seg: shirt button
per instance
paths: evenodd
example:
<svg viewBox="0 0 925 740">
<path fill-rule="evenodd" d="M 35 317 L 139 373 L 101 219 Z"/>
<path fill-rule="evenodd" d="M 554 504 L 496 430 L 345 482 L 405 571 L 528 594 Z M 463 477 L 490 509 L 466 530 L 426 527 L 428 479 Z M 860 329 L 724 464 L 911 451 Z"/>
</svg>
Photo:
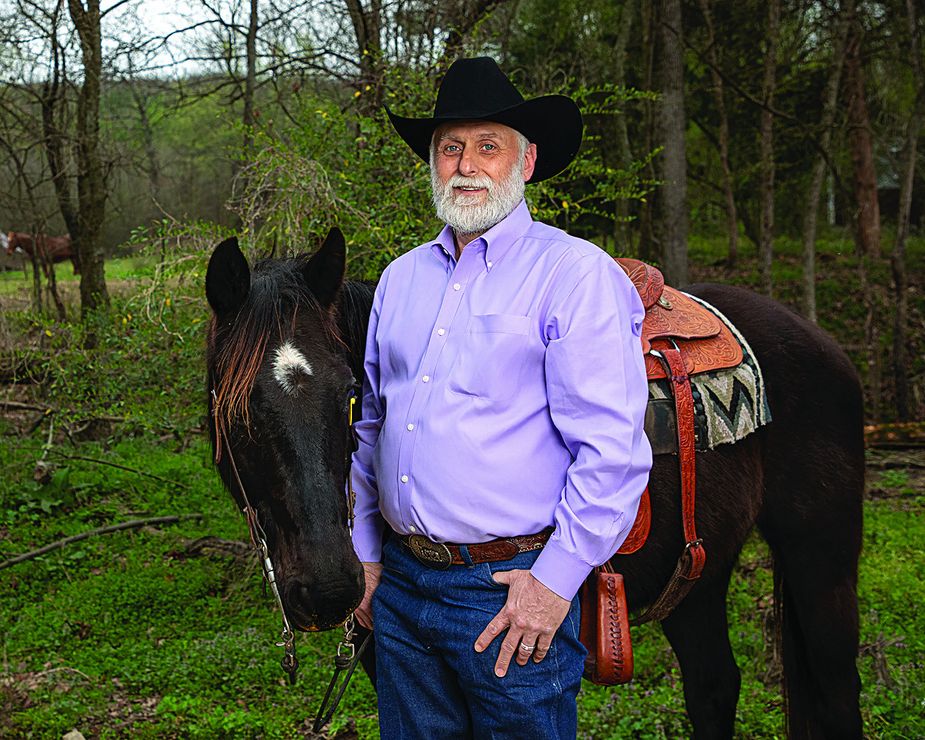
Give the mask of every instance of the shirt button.
<svg viewBox="0 0 925 740">
<path fill-rule="evenodd" d="M 493 262 L 488 260 L 486 264 L 488 268 L 491 268 L 493 266 Z"/>
<path fill-rule="evenodd" d="M 446 332 L 444 328 L 439 328 L 437 331 L 438 335 L 442 336 L 445 335 Z"/>
<path fill-rule="evenodd" d="M 402 475 L 401 477 L 401 481 L 402 483 L 406 483 L 409 481 L 409 477 L 406 475 Z"/>
<path fill-rule="evenodd" d="M 428 383 L 430 379 L 429 375 L 424 375 L 422 378 L 422 382 L 427 383 Z"/>
<path fill-rule="evenodd" d="M 409 529 L 411 532 L 415 532 L 417 531 L 414 525 L 409 525 Z"/>
<path fill-rule="evenodd" d="M 415 426 L 413 423 L 409 423 L 407 426 L 407 430 L 409 431 L 413 431 L 415 427 Z"/>
<path fill-rule="evenodd" d="M 459 291 L 461 289 L 461 285 L 460 283 L 456 283 L 452 286 L 455 291 Z"/>
</svg>

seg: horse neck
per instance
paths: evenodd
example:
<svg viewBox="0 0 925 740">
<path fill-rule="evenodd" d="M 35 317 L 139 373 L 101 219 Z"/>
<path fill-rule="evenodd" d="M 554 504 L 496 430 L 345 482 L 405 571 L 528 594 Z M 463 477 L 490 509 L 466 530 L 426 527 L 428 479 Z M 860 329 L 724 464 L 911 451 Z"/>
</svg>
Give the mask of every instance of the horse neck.
<svg viewBox="0 0 925 740">
<path fill-rule="evenodd" d="M 362 381 L 367 330 L 371 311 L 375 286 L 369 282 L 347 281 L 342 287 L 338 302 L 338 329 L 341 337 L 347 346 L 346 359 L 354 376 L 358 381 Z"/>
</svg>

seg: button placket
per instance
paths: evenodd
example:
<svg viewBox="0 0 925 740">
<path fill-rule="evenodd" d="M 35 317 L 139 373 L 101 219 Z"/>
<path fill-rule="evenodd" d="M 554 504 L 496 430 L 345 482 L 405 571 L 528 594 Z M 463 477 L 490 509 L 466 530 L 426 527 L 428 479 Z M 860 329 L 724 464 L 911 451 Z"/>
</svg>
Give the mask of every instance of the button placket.
<svg viewBox="0 0 925 740">
<path fill-rule="evenodd" d="M 407 524 L 411 521 L 412 500 L 415 489 L 412 481 L 414 449 L 417 437 L 417 426 L 413 420 L 421 418 L 422 410 L 426 408 L 433 385 L 434 374 L 439 357 L 446 343 L 443 339 L 437 341 L 436 336 L 443 337 L 447 334 L 446 327 L 450 325 L 457 312 L 462 300 L 464 282 L 457 279 L 451 286 L 448 281 L 454 279 L 451 272 L 447 277 L 447 287 L 435 321 L 439 329 L 431 334 L 421 362 L 419 373 L 419 382 L 412 396 L 405 421 L 405 427 L 408 433 L 399 441 L 399 470 L 405 471 L 401 476 L 398 494 L 399 508 L 403 522 Z"/>
</svg>

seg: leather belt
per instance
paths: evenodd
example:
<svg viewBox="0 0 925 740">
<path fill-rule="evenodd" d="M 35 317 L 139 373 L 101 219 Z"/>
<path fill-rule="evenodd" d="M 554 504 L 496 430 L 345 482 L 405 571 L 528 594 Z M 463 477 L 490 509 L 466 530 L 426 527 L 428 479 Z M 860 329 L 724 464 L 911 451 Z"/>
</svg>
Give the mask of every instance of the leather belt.
<svg viewBox="0 0 925 740">
<path fill-rule="evenodd" d="M 496 539 L 488 542 L 465 545 L 435 542 L 422 535 L 398 535 L 399 541 L 410 550 L 421 563 L 437 569 L 445 569 L 452 565 L 466 565 L 470 562 L 475 563 L 502 561 L 510 559 L 521 553 L 542 549 L 553 530 L 552 527 L 535 534 Z M 470 560 L 464 559 L 461 553 L 462 546 L 466 548 Z"/>
</svg>

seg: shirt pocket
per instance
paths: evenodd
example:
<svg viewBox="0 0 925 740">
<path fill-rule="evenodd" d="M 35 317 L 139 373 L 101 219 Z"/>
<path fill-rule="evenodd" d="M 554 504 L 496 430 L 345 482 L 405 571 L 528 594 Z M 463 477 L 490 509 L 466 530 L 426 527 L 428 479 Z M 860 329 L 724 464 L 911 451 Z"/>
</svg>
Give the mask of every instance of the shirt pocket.
<svg viewBox="0 0 925 740">
<path fill-rule="evenodd" d="M 529 316 L 504 314 L 471 315 L 467 328 L 466 336 L 448 380 L 448 389 L 454 392 L 485 399 L 495 403 L 503 403 L 511 400 L 518 390 L 527 353 L 531 320 Z"/>
</svg>

